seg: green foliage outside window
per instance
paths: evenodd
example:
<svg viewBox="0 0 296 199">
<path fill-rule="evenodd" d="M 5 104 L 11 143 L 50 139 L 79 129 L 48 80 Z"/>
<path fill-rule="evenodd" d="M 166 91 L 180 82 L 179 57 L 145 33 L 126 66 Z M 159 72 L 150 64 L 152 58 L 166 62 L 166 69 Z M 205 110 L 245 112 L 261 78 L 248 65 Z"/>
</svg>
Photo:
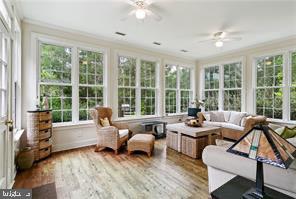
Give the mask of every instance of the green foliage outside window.
<svg viewBox="0 0 296 199">
<path fill-rule="evenodd" d="M 264 115 L 269 118 L 282 119 L 283 111 L 282 112 L 283 96 L 283 88 L 282 90 L 283 82 L 283 55 L 277 55 L 273 56 L 261 58 L 256 61 L 257 75 L 256 103 L 256 113 L 259 115 Z"/>
<path fill-rule="evenodd" d="M 224 110 L 235 111 L 241 111 L 241 98 L 242 78 L 242 69 L 241 62 L 237 62 L 235 63 L 227 64 L 223 65 L 224 73 L 224 101 L 223 99 L 224 104 L 223 108 Z"/>
<path fill-rule="evenodd" d="M 119 117 L 127 116 L 131 116 L 136 114 L 136 108 L 135 110 L 136 102 L 136 60 L 135 58 L 119 56 L 118 59 L 119 59 L 118 70 L 118 111 Z"/>
<path fill-rule="evenodd" d="M 219 82 L 219 66 L 211 66 L 213 67 L 209 67 L 205 68 L 204 74 L 205 86 L 205 93 L 204 91 L 205 97 L 205 105 L 204 103 L 205 109 L 206 111 L 217 110 L 218 110 L 218 106 Z"/>
<path fill-rule="evenodd" d="M 86 50 L 79 50 L 79 121 L 86 120 L 92 119 L 89 113 L 90 109 L 98 105 L 102 106 L 104 104 L 103 95 L 103 81 L 104 76 L 103 72 L 104 66 L 103 54 L 99 52 L 90 51 Z"/>
<path fill-rule="evenodd" d="M 156 84 L 156 62 L 147 61 L 145 60 L 141 60 L 141 71 L 140 69 L 141 74 L 140 78 L 141 82 L 141 115 L 155 115 L 156 111 L 156 103 L 155 96 L 156 88 L 155 90 Z"/>
<path fill-rule="evenodd" d="M 72 68 L 71 59 L 71 48 L 49 44 L 42 43 L 40 46 L 40 83 L 41 81 L 40 90 L 40 102 L 43 102 L 45 96 L 49 97 L 48 98 L 49 104 L 49 108 L 53 110 L 53 123 L 64 122 L 68 122 L 72 121 L 72 98 L 71 75 L 71 66 Z"/>
<path fill-rule="evenodd" d="M 292 73 L 291 71 L 292 78 L 290 92 L 290 116 L 291 120 L 296 120 L 296 52 L 293 52 L 291 55 L 291 59 Z"/>
</svg>

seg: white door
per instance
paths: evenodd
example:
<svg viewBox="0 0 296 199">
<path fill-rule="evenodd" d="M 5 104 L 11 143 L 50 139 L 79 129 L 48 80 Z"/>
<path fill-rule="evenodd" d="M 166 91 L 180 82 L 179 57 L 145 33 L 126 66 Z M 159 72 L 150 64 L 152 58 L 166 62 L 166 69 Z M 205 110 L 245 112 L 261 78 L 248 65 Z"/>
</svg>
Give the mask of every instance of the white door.
<svg viewBox="0 0 296 199">
<path fill-rule="evenodd" d="M 12 178 L 13 174 L 11 173 L 13 165 L 11 164 L 13 157 L 13 135 L 12 106 L 12 75 L 11 70 L 12 68 L 10 58 L 11 60 L 11 52 L 10 46 L 11 42 L 10 37 L 7 36 L 8 34 L 1 30 L 1 25 L 0 27 L 0 188 L 11 188 Z"/>
</svg>

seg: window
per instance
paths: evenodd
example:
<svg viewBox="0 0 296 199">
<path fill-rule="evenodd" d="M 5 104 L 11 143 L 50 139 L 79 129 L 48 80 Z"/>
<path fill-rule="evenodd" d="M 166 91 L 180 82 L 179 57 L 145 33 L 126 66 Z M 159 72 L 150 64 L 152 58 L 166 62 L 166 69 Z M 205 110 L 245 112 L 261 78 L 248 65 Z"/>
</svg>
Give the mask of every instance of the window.
<svg viewBox="0 0 296 199">
<path fill-rule="evenodd" d="M 39 88 L 40 104 L 42 104 L 46 96 L 48 98 L 49 108 L 52 109 L 53 119 L 53 123 L 59 123 L 70 122 L 77 123 L 80 121 L 92 120 L 89 114 L 90 109 L 98 105 L 104 105 L 104 54 L 105 53 L 93 50 L 87 50 L 75 46 L 71 47 L 41 41 L 39 44 Z M 73 54 L 77 56 L 77 62 L 72 60 Z"/>
<path fill-rule="evenodd" d="M 156 82 L 157 66 L 157 62 L 153 61 L 146 60 L 134 57 L 123 56 L 119 56 L 118 59 L 119 64 L 118 65 L 118 117 L 126 117 L 138 115 L 156 115 Z"/>
<path fill-rule="evenodd" d="M 118 116 L 121 117 L 127 116 L 131 116 L 136 114 L 136 60 L 135 58 L 119 56 L 118 59 L 119 59 L 118 70 Z"/>
<path fill-rule="evenodd" d="M 282 119 L 283 115 L 283 108 L 282 110 L 283 102 L 283 55 L 272 56 L 264 57 L 256 59 L 256 89 L 256 114 L 260 115 L 264 115 L 269 118 Z"/>
<path fill-rule="evenodd" d="M 219 66 L 213 66 L 205 68 L 204 73 L 204 81 L 205 87 L 204 91 L 205 103 L 205 110 L 208 111 L 214 110 L 218 110 L 219 104 Z"/>
<path fill-rule="evenodd" d="M 241 99 L 242 91 L 242 62 L 231 62 L 223 64 L 214 65 L 214 66 L 205 67 L 204 72 L 204 93 L 205 107 L 205 111 L 211 111 L 218 110 L 221 106 L 222 110 L 235 111 L 241 111 L 242 107 L 242 97 Z M 222 95 L 220 100 L 220 94 Z"/>
<path fill-rule="evenodd" d="M 192 99 L 191 77 L 191 70 L 190 68 L 174 65 L 169 65 L 169 64 L 165 66 L 165 111 L 167 114 L 178 113 L 182 113 L 187 112 L 187 110 L 189 106 L 190 99 Z"/>
<path fill-rule="evenodd" d="M 241 111 L 241 104 L 242 84 L 242 69 L 241 62 L 237 62 L 235 63 L 227 64 L 223 65 L 224 71 L 224 97 L 223 101 L 224 103 L 223 110 Z"/>
<path fill-rule="evenodd" d="M 173 65 L 166 65 L 165 70 L 165 112 L 168 113 L 176 113 L 177 111 L 176 97 L 177 91 L 177 66 Z"/>
<path fill-rule="evenodd" d="M 156 103 L 156 62 L 141 60 L 141 115 L 155 115 L 156 113 L 155 105 Z"/>
<path fill-rule="evenodd" d="M 291 77 L 290 94 L 290 120 L 296 120 L 296 52 L 292 52 L 291 55 Z"/>
<path fill-rule="evenodd" d="M 191 83 L 190 70 L 189 68 L 181 67 L 179 68 L 180 74 L 180 93 L 181 97 L 180 104 L 180 108 L 182 113 L 185 112 L 187 112 L 190 101 L 191 95 Z"/>
<path fill-rule="evenodd" d="M 0 57 L 0 75 L 1 79 L 0 84 L 0 121 L 6 119 L 7 115 L 7 79 L 8 73 L 7 69 L 8 51 L 8 38 L 3 35 L 5 34 L 1 33 L 0 34 Z"/>
<path fill-rule="evenodd" d="M 104 87 L 103 86 L 104 81 L 103 76 L 103 54 L 99 52 L 96 52 L 84 50 L 79 50 L 79 120 L 90 120 L 91 118 L 89 115 L 89 110 L 94 107 L 98 105 L 103 106 L 104 103 L 103 92 Z"/>
<path fill-rule="evenodd" d="M 54 123 L 63 122 L 67 122 L 72 121 L 72 93 L 71 70 L 72 72 L 71 48 L 56 45 L 41 43 L 40 48 L 40 99 L 42 103 L 46 95 L 48 98 L 50 110 L 52 108 L 53 120 Z"/>
</svg>

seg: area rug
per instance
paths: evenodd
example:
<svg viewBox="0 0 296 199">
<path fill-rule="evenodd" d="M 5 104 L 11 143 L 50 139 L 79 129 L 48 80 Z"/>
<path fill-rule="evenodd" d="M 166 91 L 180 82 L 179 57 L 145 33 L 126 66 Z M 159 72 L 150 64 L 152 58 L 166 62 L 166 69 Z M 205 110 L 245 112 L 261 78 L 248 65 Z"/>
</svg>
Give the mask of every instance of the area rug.
<svg viewBox="0 0 296 199">
<path fill-rule="evenodd" d="M 43 185 L 39 187 L 33 188 L 32 191 L 32 198 L 35 199 L 57 199 L 57 195 L 56 190 L 55 183 L 51 183 L 49 184 Z"/>
</svg>

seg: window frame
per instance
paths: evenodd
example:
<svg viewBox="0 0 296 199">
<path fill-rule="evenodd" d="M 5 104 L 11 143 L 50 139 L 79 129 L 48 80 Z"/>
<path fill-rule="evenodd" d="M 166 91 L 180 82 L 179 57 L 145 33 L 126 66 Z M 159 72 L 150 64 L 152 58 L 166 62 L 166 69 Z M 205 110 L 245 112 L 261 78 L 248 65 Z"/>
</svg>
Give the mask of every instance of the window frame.
<svg viewBox="0 0 296 199">
<path fill-rule="evenodd" d="M 255 88 L 254 86 L 255 91 L 254 96 L 254 113 L 257 114 L 257 93 L 257 89 L 282 89 L 283 94 L 284 96 L 284 87 L 287 85 L 285 81 L 285 76 L 286 78 L 285 71 L 286 73 L 285 69 L 288 67 L 286 65 L 287 63 L 285 59 L 285 54 L 283 53 L 274 53 L 272 54 L 264 55 L 255 57 L 253 58 L 254 68 L 253 68 L 255 73 L 254 80 Z M 279 55 L 281 55 L 283 58 L 282 68 L 283 72 L 283 82 L 281 86 L 263 86 L 257 87 L 257 61 L 261 59 L 265 59 L 267 57 L 274 57 Z M 281 106 L 282 112 L 282 119 L 274 118 L 270 118 L 271 120 L 278 121 L 284 120 L 284 98 L 283 96 L 282 103 L 282 108 Z M 274 68 L 274 65 L 273 66 Z M 274 101 L 273 102 L 274 104 Z"/>
<path fill-rule="evenodd" d="M 289 98 L 288 115 L 288 117 L 289 121 L 296 122 L 296 118 L 295 120 L 292 120 L 291 115 L 291 92 L 292 88 L 295 88 L 296 90 L 296 81 L 294 87 L 293 85 L 293 76 L 292 78 L 293 73 L 292 56 L 294 52 L 296 55 L 296 49 L 293 50 L 290 50 L 288 54 L 289 54 L 288 59 L 289 66 L 288 69 L 289 78 L 288 85 L 289 95 L 288 99 Z"/>
<path fill-rule="evenodd" d="M 187 110 L 186 112 L 181 112 L 181 91 L 189 91 L 189 103 L 193 100 L 196 94 L 195 87 L 195 68 L 192 64 L 188 64 L 176 61 L 169 60 L 165 60 L 163 63 L 163 68 L 162 66 L 163 71 L 162 76 L 163 74 L 163 115 L 165 116 L 169 116 L 182 115 L 187 114 Z M 166 88 L 166 80 L 165 69 L 167 65 L 177 66 L 177 77 L 176 88 Z M 176 91 L 176 112 L 174 113 L 166 113 L 166 91 Z M 180 86 L 180 67 L 187 68 L 190 70 L 190 89 L 181 89 Z M 190 106 L 189 104 L 188 107 Z"/>
<path fill-rule="evenodd" d="M 268 52 L 266 53 L 260 53 L 254 54 L 251 56 L 252 62 L 252 75 L 254 78 L 252 79 L 253 97 L 253 105 L 252 109 L 254 114 L 256 114 L 256 89 L 257 83 L 256 62 L 256 58 L 271 56 L 275 56 L 281 54 L 283 55 L 283 83 L 282 87 L 283 91 L 283 101 L 282 106 L 283 114 L 282 119 L 268 118 L 268 121 L 273 122 L 279 123 L 296 124 L 296 120 L 291 120 L 290 113 L 290 88 L 292 77 L 291 71 L 292 69 L 291 60 L 292 62 L 290 55 L 291 57 L 292 52 L 296 52 L 296 47 L 288 47 L 290 48 L 285 48 Z"/>
<path fill-rule="evenodd" d="M 86 43 L 77 42 L 72 40 L 63 39 L 33 32 L 31 36 L 32 38 L 32 48 L 33 48 L 32 52 L 36 52 L 33 57 L 34 57 L 36 70 L 36 75 L 35 73 L 36 81 L 36 92 L 35 99 L 40 97 L 40 82 L 41 66 L 40 68 L 41 60 L 40 56 L 41 51 L 40 44 L 43 43 L 71 48 L 71 62 L 72 66 L 71 71 L 71 76 L 72 98 L 72 121 L 68 122 L 53 123 L 53 127 L 58 127 L 92 123 L 92 120 L 79 121 L 79 53 L 79 49 L 98 52 L 102 53 L 104 62 L 103 65 L 103 71 L 104 75 L 103 82 L 104 87 L 103 90 L 103 96 L 104 106 L 108 106 L 108 97 L 106 92 L 109 86 L 107 82 L 107 78 L 108 72 L 107 68 L 108 64 L 108 58 L 111 51 L 107 48 L 106 48 Z"/>
<path fill-rule="evenodd" d="M 159 94 L 160 86 L 160 67 L 161 59 L 158 58 L 153 56 L 142 55 L 140 54 L 127 51 L 115 50 L 114 57 L 114 67 L 113 69 L 115 73 L 114 73 L 116 77 L 116 84 L 112 86 L 114 86 L 114 90 L 116 90 L 116 94 L 113 97 L 117 99 L 114 101 L 113 112 L 114 118 L 117 120 L 122 120 L 139 119 L 143 118 L 160 117 L 160 107 L 158 102 L 160 101 L 159 98 L 160 98 Z M 136 77 L 135 86 L 131 87 L 130 88 L 135 88 L 135 115 L 124 117 L 119 117 L 118 114 L 118 91 L 119 87 L 118 82 L 119 75 L 118 74 L 119 61 L 119 57 L 127 57 L 131 58 L 136 59 Z M 155 76 L 156 80 L 155 85 L 155 114 L 153 115 L 141 115 L 141 90 L 144 89 L 148 89 L 145 87 L 141 87 L 141 81 L 140 76 L 141 76 L 140 72 L 141 66 L 141 60 L 146 61 L 155 62 L 156 64 L 156 71 Z M 129 88 L 129 87 L 125 86 L 125 88 Z"/>
<path fill-rule="evenodd" d="M 240 89 L 241 91 L 241 112 L 244 112 L 246 109 L 246 100 L 245 102 L 246 87 L 245 83 L 246 71 L 245 66 L 246 68 L 246 58 L 247 57 L 243 56 L 237 58 L 225 60 L 225 61 L 209 63 L 202 66 L 200 77 L 202 81 L 201 82 L 200 97 L 201 95 L 203 100 L 205 97 L 205 91 L 217 91 L 218 89 L 218 109 L 219 111 L 224 110 L 224 91 L 227 90 L 234 90 Z M 234 63 L 241 63 L 241 88 L 224 88 L 224 65 L 232 64 Z M 219 88 L 217 89 L 205 89 L 205 69 L 214 66 L 218 66 L 219 68 Z M 205 111 L 205 109 L 203 106 L 202 110 Z"/>
<path fill-rule="evenodd" d="M 223 110 L 228 111 L 238 111 L 236 110 L 225 110 L 224 104 L 225 96 L 224 98 L 225 94 L 225 91 L 240 91 L 241 95 L 241 102 L 240 106 L 241 110 L 239 111 L 242 111 L 243 107 L 243 89 L 244 81 L 243 83 L 244 78 L 242 77 L 244 76 L 243 69 L 244 71 L 243 62 L 241 61 L 238 61 L 234 62 L 230 62 L 224 63 L 222 64 L 222 68 L 220 68 L 224 70 L 222 71 L 223 75 L 223 88 L 222 93 L 223 91 L 222 95 L 223 99 Z M 225 88 L 225 83 L 224 68 L 225 70 L 224 66 L 226 65 L 237 64 L 235 63 L 240 63 L 241 69 L 241 86 L 240 88 L 234 87 L 236 88 Z"/>
</svg>

